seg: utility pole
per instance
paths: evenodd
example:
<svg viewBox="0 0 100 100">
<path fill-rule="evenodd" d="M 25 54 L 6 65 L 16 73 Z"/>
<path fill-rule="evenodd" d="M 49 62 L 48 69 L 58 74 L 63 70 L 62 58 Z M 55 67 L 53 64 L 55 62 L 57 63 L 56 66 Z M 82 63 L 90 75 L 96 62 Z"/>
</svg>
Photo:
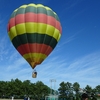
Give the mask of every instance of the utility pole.
<svg viewBox="0 0 100 100">
<path fill-rule="evenodd" d="M 52 91 L 54 88 L 54 95 L 56 95 L 56 80 L 54 79 L 50 79 L 51 87 L 50 85 L 51 88 L 50 95 L 52 95 Z M 55 86 L 53 88 L 52 84 L 53 85 Z M 55 84 L 53 84 L 53 83 L 54 83 Z"/>
</svg>

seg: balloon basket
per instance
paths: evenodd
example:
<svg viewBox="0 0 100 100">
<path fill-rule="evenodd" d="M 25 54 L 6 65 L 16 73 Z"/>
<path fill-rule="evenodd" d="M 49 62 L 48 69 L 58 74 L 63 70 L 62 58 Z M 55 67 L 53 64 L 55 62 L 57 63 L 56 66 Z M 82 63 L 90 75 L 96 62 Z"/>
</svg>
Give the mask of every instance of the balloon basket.
<svg viewBox="0 0 100 100">
<path fill-rule="evenodd" d="M 35 78 L 37 77 L 37 73 L 35 69 L 32 73 L 32 77 Z"/>
</svg>

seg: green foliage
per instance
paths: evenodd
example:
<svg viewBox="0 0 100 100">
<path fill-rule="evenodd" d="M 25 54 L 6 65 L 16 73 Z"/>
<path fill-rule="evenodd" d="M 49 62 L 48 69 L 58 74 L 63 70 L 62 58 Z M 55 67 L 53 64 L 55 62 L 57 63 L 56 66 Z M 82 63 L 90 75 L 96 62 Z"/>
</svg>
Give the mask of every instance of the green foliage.
<svg viewBox="0 0 100 100">
<path fill-rule="evenodd" d="M 27 80 L 23 81 L 23 82 L 18 79 L 13 80 L 13 79 L 10 81 L 5 81 L 7 82 L 1 81 L 0 82 L 0 98 L 12 98 L 10 97 L 14 96 L 14 98 L 22 98 L 23 99 L 25 97 L 29 97 L 33 99 L 40 100 L 40 98 L 43 98 L 44 99 L 49 93 L 50 88 L 42 83 L 43 82 L 39 81 L 36 83 L 31 83 L 30 80 Z"/>
<path fill-rule="evenodd" d="M 81 93 L 80 89 L 81 91 L 80 84 L 77 82 L 74 83 L 74 84 L 67 82 L 61 82 L 60 85 L 59 90 L 58 88 L 59 94 L 59 100 L 81 100 L 82 91 Z M 87 92 L 89 96 L 89 100 L 98 100 L 95 98 L 98 98 L 97 94 L 100 94 L 100 85 L 96 86 L 93 90 L 88 84 L 83 90 L 82 88 L 83 92 Z"/>
<path fill-rule="evenodd" d="M 45 100 L 45 96 L 48 96 L 50 93 L 50 88 L 42 82 L 40 81 L 35 82 L 37 83 L 31 83 L 30 80 L 26 80 L 22 82 L 21 80 L 17 79 L 13 80 L 12 78 L 11 81 L 0 81 L 0 98 L 10 98 L 13 96 L 15 97 L 13 98 L 20 99 L 18 98 L 23 99 L 25 97 L 29 97 L 34 100 L 34 99 L 37 100 Z M 60 95 L 59 96 L 59 100 L 80 100 L 82 92 L 81 94 L 80 89 L 80 84 L 77 82 L 73 83 L 73 84 L 69 82 L 61 82 L 59 85 L 58 91 L 56 91 L 56 94 Z M 83 89 L 82 90 L 87 92 L 90 97 L 89 100 L 94 100 L 90 98 L 98 98 L 100 97 L 96 94 L 100 94 L 100 85 L 99 85 L 94 88 L 92 88 L 92 87 L 88 85 Z M 54 90 L 51 91 L 54 92 Z"/>
</svg>

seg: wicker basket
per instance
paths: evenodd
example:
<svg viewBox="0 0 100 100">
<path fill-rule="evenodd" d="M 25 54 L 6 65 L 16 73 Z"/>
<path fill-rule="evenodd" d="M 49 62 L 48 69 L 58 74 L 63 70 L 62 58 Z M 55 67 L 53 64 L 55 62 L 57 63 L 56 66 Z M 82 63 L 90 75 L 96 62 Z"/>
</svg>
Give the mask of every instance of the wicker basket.
<svg viewBox="0 0 100 100">
<path fill-rule="evenodd" d="M 37 76 L 37 72 L 33 72 L 32 75 L 33 78 L 36 78 Z"/>
</svg>

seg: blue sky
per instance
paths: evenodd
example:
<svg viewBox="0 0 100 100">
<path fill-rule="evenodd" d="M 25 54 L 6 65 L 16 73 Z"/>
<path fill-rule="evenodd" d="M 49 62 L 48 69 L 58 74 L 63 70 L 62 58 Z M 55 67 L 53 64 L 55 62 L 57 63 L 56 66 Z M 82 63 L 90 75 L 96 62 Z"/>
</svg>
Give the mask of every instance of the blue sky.
<svg viewBox="0 0 100 100">
<path fill-rule="evenodd" d="M 67 82 L 72 82 L 70 83 L 78 82 L 83 89 L 86 85 L 89 85 L 94 88 L 95 86 L 100 85 L 100 12 L 100 1 L 98 0 L 0 0 L 0 51 L 0 70 L 1 68 L 0 75 L 0 81 L 10 81 L 11 79 L 15 79 L 17 78 L 23 81 L 25 80 L 29 80 L 34 83 L 38 81 L 42 81 L 46 85 L 50 86 L 50 80 L 55 78 L 56 82 L 56 87 L 57 89 L 62 81 Z M 24 4 L 28 4 L 30 3 L 36 3 L 36 4 L 40 3 L 51 8 L 52 9 L 57 13 L 60 19 L 62 27 L 62 36 L 58 44 L 54 50 L 42 64 L 37 66 L 36 69 L 38 73 L 38 75 L 36 79 L 32 79 L 32 70 L 30 66 L 21 56 L 15 49 L 9 39 L 7 31 L 7 24 L 11 14 L 13 10 Z"/>
</svg>

